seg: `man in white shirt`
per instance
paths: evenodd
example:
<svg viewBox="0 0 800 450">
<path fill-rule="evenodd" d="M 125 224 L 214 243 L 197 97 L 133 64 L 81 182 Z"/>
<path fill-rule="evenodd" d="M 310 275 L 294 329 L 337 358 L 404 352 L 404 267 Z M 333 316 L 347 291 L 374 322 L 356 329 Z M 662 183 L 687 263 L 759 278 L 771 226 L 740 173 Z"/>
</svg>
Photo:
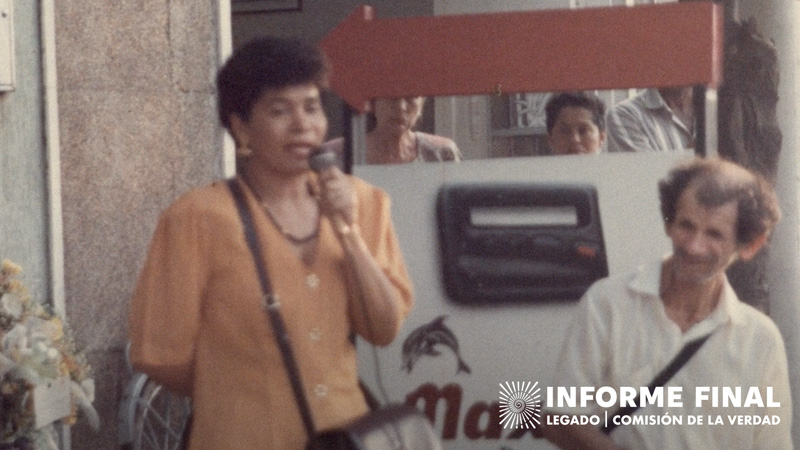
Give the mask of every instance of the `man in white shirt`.
<svg viewBox="0 0 800 450">
<path fill-rule="evenodd" d="M 694 116 L 691 87 L 647 89 L 635 96 L 619 103 L 610 108 L 607 115 L 607 139 L 609 152 L 640 151 L 673 151 L 694 148 Z"/>
<path fill-rule="evenodd" d="M 709 336 L 699 350 L 664 385 L 663 389 L 676 388 L 682 393 L 681 404 L 647 404 L 637 410 L 608 435 L 593 425 L 553 425 L 546 419 L 540 433 L 563 449 L 778 449 L 791 450 L 791 404 L 785 348 L 779 330 L 767 316 L 739 300 L 727 280 L 725 270 L 736 258 L 751 259 L 763 245 L 781 214 L 772 187 L 760 177 L 729 161 L 699 158 L 673 169 L 665 180 L 658 184 L 666 232 L 673 244 L 673 253 L 631 274 L 617 275 L 598 281 L 584 295 L 567 336 L 557 370 L 559 386 L 611 387 L 618 393 L 624 388 L 646 389 L 653 379 L 688 343 L 700 337 Z M 601 408 L 595 400 L 582 407 L 555 406 L 548 416 L 594 415 L 610 421 L 619 404 Z M 738 400 L 722 401 L 722 389 L 739 386 L 743 392 Z M 703 424 L 689 424 L 689 419 L 700 417 Z M 759 400 L 745 401 L 746 396 L 759 394 Z M 662 420 L 681 418 L 682 423 Z M 717 389 L 718 397 L 714 400 L 712 390 Z"/>
</svg>

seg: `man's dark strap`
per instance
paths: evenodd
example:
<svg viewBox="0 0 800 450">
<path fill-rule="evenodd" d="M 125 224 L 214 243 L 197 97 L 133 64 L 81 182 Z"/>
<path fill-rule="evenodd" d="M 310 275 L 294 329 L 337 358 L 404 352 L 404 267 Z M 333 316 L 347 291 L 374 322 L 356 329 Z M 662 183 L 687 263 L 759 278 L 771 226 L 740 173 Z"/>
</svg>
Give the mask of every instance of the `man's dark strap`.
<svg viewBox="0 0 800 450">
<path fill-rule="evenodd" d="M 262 290 L 264 305 L 267 312 L 282 355 L 283 361 L 289 376 L 290 383 L 298 405 L 305 430 L 309 437 L 313 436 L 315 429 L 313 420 L 302 385 L 299 370 L 290 345 L 288 333 L 286 331 L 284 322 L 278 309 L 279 305 L 274 294 L 273 294 L 256 233 L 251 213 L 246 203 L 242 189 L 237 179 L 229 179 L 228 186 L 234 197 L 243 226 L 246 240 L 254 260 Z"/>
<path fill-rule="evenodd" d="M 673 377 L 700 348 L 710 336 L 711 332 L 686 344 L 670 363 L 659 373 L 656 376 L 648 386 L 648 391 L 652 394 L 655 388 L 663 385 Z M 629 405 L 621 408 L 616 411 L 605 426 L 600 429 L 607 435 L 617 427 L 614 418 L 633 414 L 639 407 L 639 395 L 637 395 L 633 403 L 633 406 Z"/>
</svg>

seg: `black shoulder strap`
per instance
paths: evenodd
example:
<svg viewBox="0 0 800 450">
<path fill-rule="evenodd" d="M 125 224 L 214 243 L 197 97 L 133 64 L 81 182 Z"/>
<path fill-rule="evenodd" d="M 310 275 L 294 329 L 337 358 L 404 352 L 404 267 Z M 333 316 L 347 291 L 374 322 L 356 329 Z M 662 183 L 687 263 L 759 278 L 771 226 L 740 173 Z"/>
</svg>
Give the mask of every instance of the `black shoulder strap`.
<svg viewBox="0 0 800 450">
<path fill-rule="evenodd" d="M 682 349 L 664 369 L 656 375 L 656 376 L 648 386 L 648 390 L 652 394 L 655 387 L 662 386 L 672 378 L 692 357 L 700 348 L 710 336 L 710 333 L 706 335 L 691 341 L 684 345 Z M 606 434 L 611 433 L 616 427 L 614 418 L 632 414 L 639 409 L 639 394 L 635 398 L 633 406 L 628 405 L 617 410 L 611 417 L 607 424 L 600 429 Z"/>
<path fill-rule="evenodd" d="M 237 179 L 229 179 L 228 186 L 234 197 L 243 226 L 246 240 L 254 260 L 263 294 L 262 303 L 267 312 L 276 337 L 295 397 L 298 404 L 304 427 L 309 438 L 314 434 L 315 427 L 303 388 L 298 367 L 291 348 L 288 334 L 279 311 L 280 304 L 272 290 L 255 230 L 251 213 L 246 203 L 243 191 Z"/>
</svg>

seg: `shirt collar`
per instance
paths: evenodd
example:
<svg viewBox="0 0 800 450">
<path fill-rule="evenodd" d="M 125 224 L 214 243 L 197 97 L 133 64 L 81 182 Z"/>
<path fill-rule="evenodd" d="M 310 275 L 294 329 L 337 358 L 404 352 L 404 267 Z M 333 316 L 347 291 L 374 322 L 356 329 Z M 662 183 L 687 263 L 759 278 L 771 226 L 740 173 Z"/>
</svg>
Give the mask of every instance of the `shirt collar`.
<svg viewBox="0 0 800 450">
<path fill-rule="evenodd" d="M 660 274 L 663 260 L 644 265 L 638 268 L 629 284 L 629 288 L 638 293 L 651 297 L 659 298 L 660 282 Z"/>
<path fill-rule="evenodd" d="M 658 109 L 665 109 L 665 108 L 669 110 L 668 106 L 656 88 L 648 88 L 643 92 L 642 97 L 643 102 L 646 108 L 655 110 Z"/>
<path fill-rule="evenodd" d="M 745 319 L 744 311 L 745 305 L 739 300 L 737 295 L 728 281 L 727 276 L 723 273 L 723 287 L 718 305 L 710 315 L 693 327 L 705 328 L 709 326 L 715 327 L 729 321 L 735 324 L 740 323 Z M 663 262 L 671 256 L 667 254 L 660 260 L 640 267 L 636 272 L 628 285 L 630 289 L 649 298 L 660 300 L 660 279 Z M 701 325 L 706 323 L 710 325 Z"/>
</svg>

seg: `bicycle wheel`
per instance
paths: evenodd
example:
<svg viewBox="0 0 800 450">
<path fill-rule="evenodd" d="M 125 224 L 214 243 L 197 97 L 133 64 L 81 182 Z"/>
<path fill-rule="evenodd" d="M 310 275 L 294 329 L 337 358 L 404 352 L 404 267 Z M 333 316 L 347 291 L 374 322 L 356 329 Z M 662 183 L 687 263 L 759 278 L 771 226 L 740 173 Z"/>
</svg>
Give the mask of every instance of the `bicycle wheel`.
<svg viewBox="0 0 800 450">
<path fill-rule="evenodd" d="M 131 450 L 178 450 L 183 448 L 184 431 L 188 425 L 191 412 L 190 400 L 168 390 L 154 381 L 147 379 L 141 389 L 138 396 L 133 399 L 134 403 L 133 432 L 131 444 Z"/>
</svg>

